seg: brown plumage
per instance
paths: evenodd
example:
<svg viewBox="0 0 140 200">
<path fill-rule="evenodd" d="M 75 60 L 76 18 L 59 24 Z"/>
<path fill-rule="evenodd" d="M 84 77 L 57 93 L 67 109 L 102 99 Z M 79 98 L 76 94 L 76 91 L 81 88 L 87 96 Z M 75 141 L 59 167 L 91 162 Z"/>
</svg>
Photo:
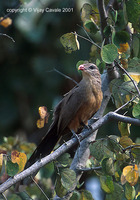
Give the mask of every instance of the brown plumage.
<svg viewBox="0 0 140 200">
<path fill-rule="evenodd" d="M 30 166 L 36 161 L 42 158 L 51 153 L 51 152 L 58 141 L 63 135 L 72 130 L 77 133 L 79 128 L 81 128 L 83 124 L 87 124 L 89 119 L 95 114 L 100 107 L 102 101 L 101 80 L 99 71 L 96 65 L 95 65 L 91 63 L 87 63 L 79 66 L 79 70 L 81 70 L 83 78 L 82 79 L 75 87 L 66 94 L 65 93 L 64 97 L 56 107 L 54 111 L 53 120 L 53 121 L 46 135 L 31 156 L 26 165 L 26 168 Z"/>
</svg>

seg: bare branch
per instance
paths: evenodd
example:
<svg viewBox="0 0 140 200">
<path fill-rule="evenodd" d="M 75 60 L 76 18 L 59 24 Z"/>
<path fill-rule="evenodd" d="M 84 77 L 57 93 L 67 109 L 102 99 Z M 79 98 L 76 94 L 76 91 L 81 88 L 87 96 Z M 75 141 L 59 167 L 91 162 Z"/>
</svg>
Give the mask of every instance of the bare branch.
<svg viewBox="0 0 140 200">
<path fill-rule="evenodd" d="M 98 8 L 100 16 L 101 29 L 102 39 L 102 40 L 106 39 L 105 44 L 110 42 L 108 40 L 108 39 L 105 38 L 103 31 L 104 29 L 107 25 L 107 14 L 105 9 L 104 0 L 97 0 Z"/>
<path fill-rule="evenodd" d="M 54 68 L 54 71 L 58 73 L 68 79 L 72 81 L 77 85 L 79 83 L 77 82 L 73 79 L 70 77 L 66 75 Z"/>
<path fill-rule="evenodd" d="M 12 42 L 15 42 L 15 40 L 10 36 L 6 34 L 0 33 L 0 35 L 4 36 L 12 40 Z"/>
<path fill-rule="evenodd" d="M 75 80 L 61 72 L 55 68 L 52 70 L 46 72 L 51 72 L 55 71 L 56 72 L 67 79 L 71 80 L 72 81 L 77 85 L 79 83 L 75 81 Z"/>
<path fill-rule="evenodd" d="M 114 111 L 115 113 L 119 111 L 125 107 L 130 103 L 135 100 L 138 96 L 134 96 L 134 97 L 124 104 L 120 107 Z"/>
<path fill-rule="evenodd" d="M 67 151 L 71 148 L 76 144 L 78 143 L 77 139 L 76 138 L 72 138 L 72 139 L 68 141 L 61 146 L 55 151 L 49 155 L 43 158 L 35 163 L 30 167 L 18 174 L 13 177 L 10 178 L 2 184 L 0 186 L 0 193 L 2 193 L 13 185 L 20 181 L 29 176 L 40 169 L 42 167 L 48 163 L 55 160 L 61 155 Z M 140 126 L 140 120 L 124 116 L 113 112 L 110 112 L 101 118 L 93 124 L 92 125 L 92 129 L 90 130 L 85 130 L 80 134 L 79 139 L 81 141 L 90 135 L 95 131 L 108 122 L 112 120 L 125 122 L 126 123 L 130 123 L 134 125 Z"/>
</svg>

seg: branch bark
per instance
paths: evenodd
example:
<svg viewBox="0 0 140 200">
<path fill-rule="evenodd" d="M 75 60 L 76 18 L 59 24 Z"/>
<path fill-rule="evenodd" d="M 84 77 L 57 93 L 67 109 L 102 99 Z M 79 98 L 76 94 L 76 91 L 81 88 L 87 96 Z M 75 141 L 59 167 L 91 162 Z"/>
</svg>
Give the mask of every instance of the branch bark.
<svg viewBox="0 0 140 200">
<path fill-rule="evenodd" d="M 48 163 L 55 160 L 57 158 L 64 153 L 74 146 L 74 145 L 78 143 L 76 138 L 72 138 L 72 139 L 68 141 L 61 146 L 55 151 L 51 154 L 38 161 L 30 167 L 27 169 L 18 174 L 13 177 L 9 178 L 7 181 L 0 185 L 0 193 L 2 193 L 12 186 L 13 185 L 20 181 L 29 176 L 42 167 Z M 110 120 L 121 121 L 126 123 L 130 123 L 134 125 L 140 126 L 140 120 L 124 116 L 113 112 L 110 112 L 101 118 L 93 124 L 92 125 L 92 129 L 90 130 L 85 130 L 81 133 L 79 138 L 80 140 L 81 141 L 90 135 L 93 134 L 94 131 L 98 129 L 102 126 L 108 122 L 112 121 Z"/>
</svg>

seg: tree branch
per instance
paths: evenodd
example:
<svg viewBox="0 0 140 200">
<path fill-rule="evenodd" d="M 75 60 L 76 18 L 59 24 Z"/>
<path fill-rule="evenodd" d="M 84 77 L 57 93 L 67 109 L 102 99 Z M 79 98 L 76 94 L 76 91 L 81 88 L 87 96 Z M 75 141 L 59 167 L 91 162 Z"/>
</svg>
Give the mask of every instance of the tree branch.
<svg viewBox="0 0 140 200">
<path fill-rule="evenodd" d="M 77 139 L 76 138 L 72 138 L 72 139 L 68 141 L 61 146 L 55 151 L 49 155 L 43 158 L 32 165 L 32 166 L 18 174 L 13 177 L 10 178 L 2 184 L 0 186 L 0 193 L 2 193 L 13 185 L 20 181 L 29 176 L 40 169 L 42 167 L 48 163 L 55 160 L 61 155 L 67 151 L 71 148 L 76 144 L 78 143 Z M 125 122 L 126 123 L 130 123 L 134 125 L 140 126 L 140 120 L 124 116 L 113 112 L 110 112 L 101 118 L 93 124 L 92 125 L 92 129 L 90 130 L 85 130 L 80 134 L 79 139 L 81 141 L 86 138 L 90 135 L 95 131 L 108 122 L 112 120 Z"/>
<path fill-rule="evenodd" d="M 103 31 L 104 29 L 107 25 L 107 20 L 106 22 L 107 18 L 107 14 L 105 9 L 104 0 L 97 0 L 98 8 L 100 16 L 101 29 L 102 39 L 102 40 L 106 39 L 105 44 L 110 42 L 108 41 L 109 40 L 105 38 Z"/>
</svg>

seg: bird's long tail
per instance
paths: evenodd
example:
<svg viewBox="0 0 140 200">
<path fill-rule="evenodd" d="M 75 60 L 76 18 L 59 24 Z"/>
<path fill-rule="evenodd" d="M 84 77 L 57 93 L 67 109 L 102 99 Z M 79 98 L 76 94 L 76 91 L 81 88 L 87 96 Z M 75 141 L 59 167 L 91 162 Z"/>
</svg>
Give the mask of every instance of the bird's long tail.
<svg viewBox="0 0 140 200">
<path fill-rule="evenodd" d="M 43 138 L 41 142 L 37 147 L 27 162 L 25 166 L 25 169 L 29 167 L 33 164 L 38 160 L 50 154 L 57 142 L 58 142 L 59 138 L 58 134 L 57 133 L 57 126 L 53 126 L 48 132 L 46 136 Z"/>
</svg>

